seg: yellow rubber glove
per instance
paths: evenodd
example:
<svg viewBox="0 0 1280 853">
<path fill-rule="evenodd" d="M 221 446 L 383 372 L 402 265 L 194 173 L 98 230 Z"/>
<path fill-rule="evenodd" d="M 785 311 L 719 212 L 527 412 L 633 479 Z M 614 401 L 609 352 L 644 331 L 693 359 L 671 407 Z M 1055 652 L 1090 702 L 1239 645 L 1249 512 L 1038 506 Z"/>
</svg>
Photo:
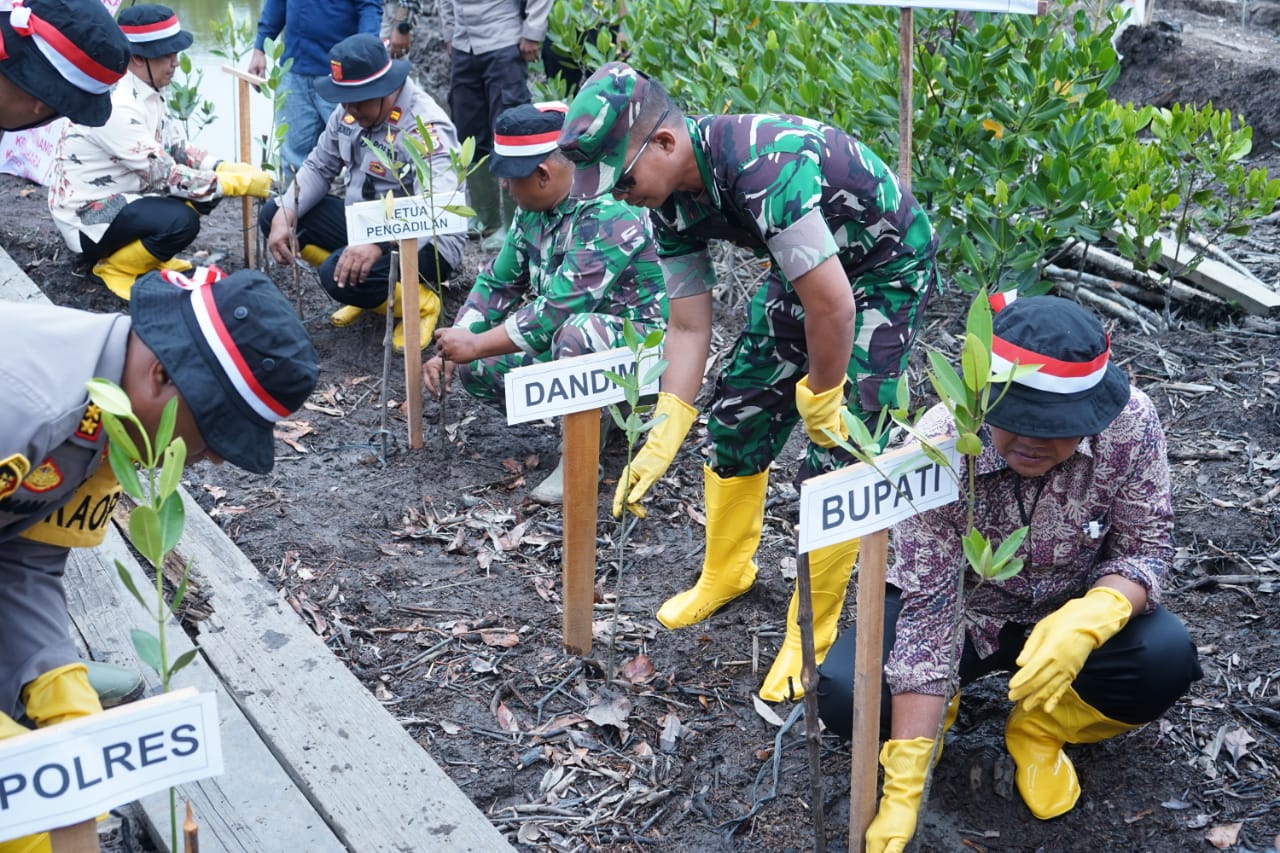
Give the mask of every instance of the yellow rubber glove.
<svg viewBox="0 0 1280 853">
<path fill-rule="evenodd" d="M 625 493 L 630 512 L 642 519 L 648 513 L 640 502 L 649 489 L 668 469 L 697 415 L 697 410 L 674 395 L 661 391 L 653 416 L 666 415 L 665 419 L 650 430 L 645 444 L 620 478 L 615 494 L 612 510 L 614 518 L 621 518 Z"/>
<path fill-rule="evenodd" d="M 837 443 L 823 432 L 824 427 L 837 435 L 844 440 L 848 440 L 848 432 L 841 414 L 844 408 L 843 404 L 844 382 L 824 392 L 815 393 L 810 390 L 807 375 L 796 384 L 795 396 L 797 408 L 803 420 L 806 431 L 811 441 L 818 446 L 826 448 L 834 447 Z"/>
<path fill-rule="evenodd" d="M 22 693 L 27 715 L 40 728 L 103 711 L 98 695 L 89 683 L 86 666 L 82 663 L 72 663 L 44 673 L 24 686 Z"/>
<path fill-rule="evenodd" d="M 901 853 L 914 834 L 924 785 L 935 741 L 924 737 L 907 740 L 887 740 L 880 753 L 879 761 L 884 770 L 884 783 L 877 813 L 865 835 L 867 853 Z"/>
<path fill-rule="evenodd" d="M 1022 701 L 1028 712 L 1043 704 L 1045 712 L 1053 712 L 1059 699 L 1075 680 L 1089 655 L 1124 627 L 1133 611 L 1129 600 L 1117 590 L 1107 587 L 1093 587 L 1085 596 L 1072 600 L 1040 621 L 1031 632 L 1016 662 L 1020 669 L 1009 681 L 1009 699 L 1015 702 Z"/>
<path fill-rule="evenodd" d="M 270 192 L 271 182 L 271 174 L 245 163 L 224 161 L 216 167 L 220 188 L 224 196 L 255 196 L 261 198 L 267 198 Z"/>
</svg>

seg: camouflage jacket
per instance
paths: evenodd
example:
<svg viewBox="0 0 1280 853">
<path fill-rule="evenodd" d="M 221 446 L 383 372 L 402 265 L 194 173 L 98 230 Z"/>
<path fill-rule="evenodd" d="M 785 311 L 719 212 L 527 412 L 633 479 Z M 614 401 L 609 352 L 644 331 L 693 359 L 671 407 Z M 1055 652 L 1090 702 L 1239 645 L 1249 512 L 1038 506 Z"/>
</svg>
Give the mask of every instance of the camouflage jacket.
<svg viewBox="0 0 1280 853">
<path fill-rule="evenodd" d="M 625 317 L 642 326 L 664 327 L 667 315 L 666 295 L 647 217 L 642 210 L 607 196 L 588 200 L 566 199 L 549 212 L 519 210 L 502 248 L 490 266 L 479 275 L 453 325 L 479 333 L 502 323 L 512 341 L 525 352 L 536 353 L 550 350 L 552 335 L 573 315 L 596 313 Z"/>
<path fill-rule="evenodd" d="M 99 242 L 112 222 L 125 206 L 145 195 L 167 195 L 207 202 L 221 196 L 213 156 L 187 142 L 176 122 L 167 115 L 163 95 L 130 71 L 112 91 L 112 113 L 105 126 L 93 128 L 68 123 L 59 142 L 49 184 L 49 204 L 54 220 L 71 250 L 81 252 L 80 232 Z"/>
<path fill-rule="evenodd" d="M 793 281 L 837 253 L 849 278 L 891 281 L 932 265 L 937 240 L 924 212 L 909 191 L 904 191 L 891 169 L 868 148 L 841 130 L 807 119 L 782 115 L 717 115 L 686 118 L 705 193 L 675 192 L 653 215 L 669 295 L 673 299 L 702 292 L 714 285 L 714 274 L 706 249 L 708 240 L 723 239 L 772 259 L 782 274 Z"/>
</svg>

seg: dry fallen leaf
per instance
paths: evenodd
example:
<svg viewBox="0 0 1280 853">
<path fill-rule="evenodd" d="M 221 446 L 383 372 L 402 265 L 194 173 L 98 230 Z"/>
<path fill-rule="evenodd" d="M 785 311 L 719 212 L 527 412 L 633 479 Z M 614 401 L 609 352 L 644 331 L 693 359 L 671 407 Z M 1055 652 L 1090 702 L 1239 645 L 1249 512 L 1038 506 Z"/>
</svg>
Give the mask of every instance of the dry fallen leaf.
<svg viewBox="0 0 1280 853">
<path fill-rule="evenodd" d="M 767 704 L 757 695 L 753 694 L 752 699 L 754 707 L 758 715 L 767 722 L 776 727 L 781 727 L 784 723 L 783 719 Z"/>
<path fill-rule="evenodd" d="M 521 732 L 521 727 L 514 713 L 508 708 L 504 702 L 500 702 L 495 712 L 495 716 L 499 726 L 502 731 L 511 732 Z"/>
<path fill-rule="evenodd" d="M 462 729 L 461 725 L 445 720 L 441 720 L 439 723 L 441 729 L 448 735 L 457 735 Z"/>
<path fill-rule="evenodd" d="M 621 669 L 621 676 L 630 683 L 635 684 L 645 683 L 653 678 L 655 673 L 652 663 L 648 656 L 640 654 L 624 662 Z"/>
<path fill-rule="evenodd" d="M 486 645 L 494 647 L 498 647 L 511 648 L 519 645 L 520 641 L 518 636 L 515 632 L 503 629 L 487 629 L 479 632 L 482 642 Z"/>
<path fill-rule="evenodd" d="M 676 750 L 678 739 L 686 732 L 678 717 L 673 711 L 662 716 L 659 720 L 663 727 L 659 737 L 659 747 L 664 752 L 671 753 Z"/>
<path fill-rule="evenodd" d="M 1212 827 L 1206 835 L 1206 840 L 1217 849 L 1226 849 L 1236 844 L 1239 832 L 1242 827 L 1242 821 L 1226 824 L 1219 824 Z"/>
<path fill-rule="evenodd" d="M 208 484 L 203 484 L 204 490 L 213 498 L 215 502 L 221 500 L 226 497 L 227 491 L 225 488 Z"/>
</svg>

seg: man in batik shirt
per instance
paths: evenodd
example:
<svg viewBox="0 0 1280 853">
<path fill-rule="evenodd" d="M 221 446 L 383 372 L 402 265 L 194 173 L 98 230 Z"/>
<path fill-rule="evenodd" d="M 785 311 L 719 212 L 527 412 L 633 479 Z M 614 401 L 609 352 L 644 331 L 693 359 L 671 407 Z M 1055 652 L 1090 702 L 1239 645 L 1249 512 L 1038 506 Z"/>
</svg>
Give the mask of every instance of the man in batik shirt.
<svg viewBox="0 0 1280 853">
<path fill-rule="evenodd" d="M 693 421 L 711 334 L 713 273 L 707 241 L 725 239 L 771 260 L 770 270 L 751 301 L 747 323 L 718 379 L 708 417 L 709 453 L 705 467 L 707 549 L 697 585 L 667 600 L 656 615 L 669 629 L 693 625 L 750 589 L 758 572 L 753 559 L 761 534 L 769 466 L 801 419 L 810 440 L 802 476 L 833 469 L 850 461 L 827 432 L 847 437 L 843 418 L 846 382 L 853 384 L 846 405 L 853 414 L 873 423 L 882 408 L 896 403 L 896 389 L 936 279 L 934 232 L 921 207 L 882 161 L 860 142 L 835 128 L 792 116 L 744 115 L 684 116 L 659 85 L 621 63 L 610 63 L 590 77 L 570 107 L 559 145 L 578 164 L 574 195 L 612 195 L 652 209 L 671 313 L 658 413 L 667 416 L 654 427 L 615 496 L 614 514 L 621 514 L 623 488 L 633 513 L 644 514 L 640 500 L 668 468 Z M 820 661 L 832 642 L 857 548 L 856 540 L 811 553 L 816 653 Z M 792 596 L 783 645 L 759 693 L 763 699 L 777 701 L 802 695 L 798 603 Z"/>
<path fill-rule="evenodd" d="M 642 336 L 665 325 L 667 305 L 661 272 L 645 212 L 607 197 L 581 201 L 569 196 L 576 167 L 558 152 L 555 140 L 563 124 L 565 104 L 554 103 L 513 107 L 499 115 L 489 167 L 515 199 L 520 209 L 497 257 L 478 277 L 452 327 L 435 333 L 441 358 L 430 359 L 423 369 L 428 390 L 439 396 L 456 367 L 464 388 L 473 396 L 504 407 L 504 376 L 515 367 L 623 347 L 623 320 L 630 320 Z M 562 502 L 564 460 L 530 495 L 544 504 Z"/>
</svg>

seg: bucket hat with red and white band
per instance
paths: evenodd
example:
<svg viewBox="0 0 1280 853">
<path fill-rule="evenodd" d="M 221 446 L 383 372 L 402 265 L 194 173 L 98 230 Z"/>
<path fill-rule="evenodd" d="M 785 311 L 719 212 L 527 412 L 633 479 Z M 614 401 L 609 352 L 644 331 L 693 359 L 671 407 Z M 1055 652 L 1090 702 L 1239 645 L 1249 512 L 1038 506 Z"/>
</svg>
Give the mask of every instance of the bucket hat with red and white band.
<svg viewBox="0 0 1280 853">
<path fill-rule="evenodd" d="M 330 77 L 315 80 L 315 89 L 320 96 L 332 102 L 349 104 L 386 96 L 396 91 L 405 83 L 411 64 L 406 60 L 392 60 L 385 46 L 377 36 L 367 33 L 358 33 L 342 40 L 329 50 Z"/>
<path fill-rule="evenodd" d="M 300 408 L 314 389 L 318 375 L 318 357 L 292 306 L 267 276 L 255 270 L 242 270 L 220 279 L 201 270 L 201 275 L 185 276 L 152 272 L 140 277 L 133 287 L 130 309 L 134 332 L 157 357 L 193 415 L 203 440 L 215 453 L 236 466 L 255 473 L 269 473 L 274 463 L 274 424 Z"/>
<path fill-rule="evenodd" d="M 122 9 L 118 14 L 117 22 L 129 41 L 133 55 L 149 58 L 155 58 L 178 53 L 190 47 L 194 39 L 191 33 L 182 29 L 176 13 L 168 7 L 160 4 L 139 4 Z"/>
<path fill-rule="evenodd" d="M 563 102 L 554 101 L 535 104 L 523 104 L 504 110 L 495 121 L 493 151 L 488 160 L 489 171 L 495 176 L 501 178 L 521 178 L 529 176 L 558 147 L 557 142 L 568 108 Z"/>
<path fill-rule="evenodd" d="M 1012 300 L 993 317 L 992 375 L 1006 370 L 1014 364 L 1040 365 L 1039 370 L 1008 383 L 1008 390 L 988 414 L 987 423 L 1022 436 L 1054 439 L 1089 436 L 1101 433 L 1124 408 L 1130 397 L 1130 384 L 1125 374 L 1111 362 L 1109 337 L 1096 317 L 1073 301 L 1051 296 L 1035 296 Z M 992 386 L 992 400 L 997 398 L 1006 385 L 1002 382 Z"/>
<path fill-rule="evenodd" d="M 21 89 L 75 123 L 94 127 L 104 125 L 111 112 L 110 87 L 124 76 L 130 54 L 130 44 L 100 0 L 0 0 L 0 73 Z"/>
</svg>

